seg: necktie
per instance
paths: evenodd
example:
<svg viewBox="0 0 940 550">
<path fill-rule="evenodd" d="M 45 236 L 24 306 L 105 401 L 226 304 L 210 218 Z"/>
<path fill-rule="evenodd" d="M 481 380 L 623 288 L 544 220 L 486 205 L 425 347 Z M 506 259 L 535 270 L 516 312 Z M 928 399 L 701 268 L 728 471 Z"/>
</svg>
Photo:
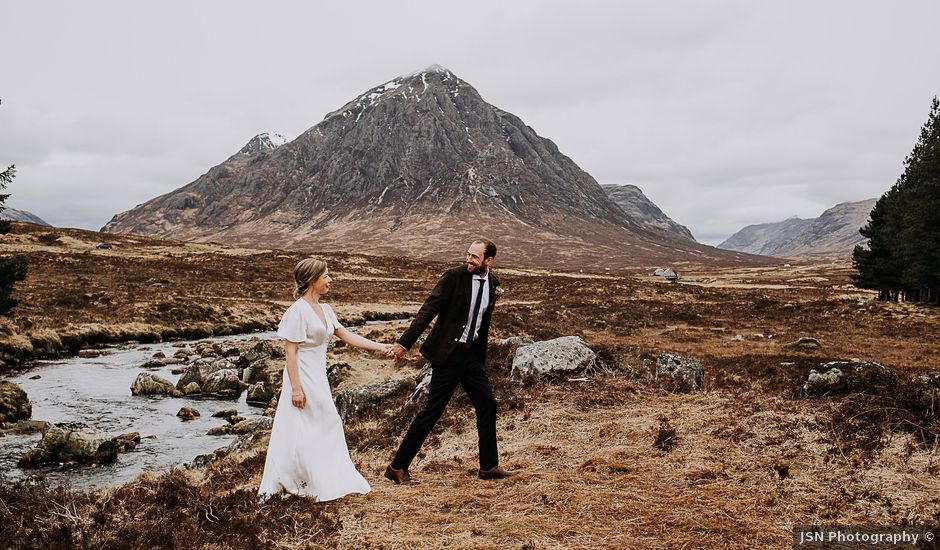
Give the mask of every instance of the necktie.
<svg viewBox="0 0 940 550">
<path fill-rule="evenodd" d="M 472 315 L 471 322 L 467 337 L 467 346 L 469 347 L 472 343 L 474 339 L 474 333 L 476 328 L 477 318 L 480 309 L 485 280 L 483 279 L 473 279 L 479 281 L 480 283 L 479 289 L 477 293 Z"/>
</svg>

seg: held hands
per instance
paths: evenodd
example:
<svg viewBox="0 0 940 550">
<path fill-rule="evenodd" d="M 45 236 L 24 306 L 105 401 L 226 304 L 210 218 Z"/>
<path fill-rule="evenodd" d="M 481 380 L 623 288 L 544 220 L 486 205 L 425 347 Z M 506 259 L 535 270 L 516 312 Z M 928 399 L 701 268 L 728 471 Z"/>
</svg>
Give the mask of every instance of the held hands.
<svg viewBox="0 0 940 550">
<path fill-rule="evenodd" d="M 387 359 L 395 360 L 399 359 L 405 355 L 407 351 L 404 347 L 397 343 L 393 344 L 387 345 L 383 352 Z"/>
<path fill-rule="evenodd" d="M 293 389 L 291 396 L 291 401 L 294 406 L 301 409 L 305 407 L 306 401 L 306 397 L 302 389 Z"/>
</svg>

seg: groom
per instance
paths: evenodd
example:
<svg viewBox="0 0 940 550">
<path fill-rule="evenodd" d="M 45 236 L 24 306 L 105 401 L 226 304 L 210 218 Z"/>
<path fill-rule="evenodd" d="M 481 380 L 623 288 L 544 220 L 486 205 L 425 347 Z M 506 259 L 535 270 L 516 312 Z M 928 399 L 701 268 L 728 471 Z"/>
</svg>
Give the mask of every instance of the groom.
<svg viewBox="0 0 940 550">
<path fill-rule="evenodd" d="M 496 431 L 496 403 L 492 388 L 484 370 L 489 325 L 499 281 L 490 270 L 496 254 L 496 245 L 487 239 L 476 239 L 468 248 L 465 264 L 451 269 L 444 273 L 416 315 L 411 325 L 387 353 L 390 358 L 399 359 L 411 348 L 435 317 L 437 321 L 420 349 L 421 353 L 433 366 L 427 401 L 410 426 L 392 462 L 385 471 L 385 477 L 399 484 L 417 484 L 417 480 L 411 478 L 408 468 L 428 435 L 442 414 L 457 386 L 461 384 L 475 409 L 479 442 L 479 479 L 501 479 L 517 473 L 499 468 Z"/>
</svg>

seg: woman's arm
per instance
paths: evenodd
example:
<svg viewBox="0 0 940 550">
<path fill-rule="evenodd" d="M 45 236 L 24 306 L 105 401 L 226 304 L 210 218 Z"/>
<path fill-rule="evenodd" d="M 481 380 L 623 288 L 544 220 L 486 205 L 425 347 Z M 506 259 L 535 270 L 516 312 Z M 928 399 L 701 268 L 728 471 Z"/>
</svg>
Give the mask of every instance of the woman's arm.
<svg viewBox="0 0 940 550">
<path fill-rule="evenodd" d="M 297 355 L 299 347 L 298 343 L 289 341 L 285 341 L 285 353 L 288 377 L 292 388 L 291 400 L 293 405 L 299 408 L 303 408 L 306 403 L 306 397 L 299 378 L 299 373 L 297 359 Z"/>
<path fill-rule="evenodd" d="M 345 328 L 337 328 L 334 333 L 338 337 L 347 344 L 370 351 L 383 352 L 391 346 L 388 344 L 384 344 L 373 341 L 351 332 Z"/>
</svg>

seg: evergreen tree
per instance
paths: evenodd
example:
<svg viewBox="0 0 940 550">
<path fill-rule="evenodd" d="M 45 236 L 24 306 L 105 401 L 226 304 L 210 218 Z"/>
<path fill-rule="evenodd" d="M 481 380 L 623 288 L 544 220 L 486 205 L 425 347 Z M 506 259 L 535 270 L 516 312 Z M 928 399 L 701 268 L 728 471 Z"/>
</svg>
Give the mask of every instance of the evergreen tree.
<svg viewBox="0 0 940 550">
<path fill-rule="evenodd" d="M 940 304 L 940 101 L 935 97 L 932 102 L 928 121 L 923 125 L 918 141 L 904 162 L 905 170 L 893 187 L 879 199 L 872 211 L 870 222 L 859 232 L 869 239 L 868 248 L 857 246 L 853 253 L 853 261 L 858 272 L 853 278 L 857 287 L 879 289 L 880 299 L 899 299 Z"/>
<path fill-rule="evenodd" d="M 12 257 L 10 258 L 0 258 L 0 315 L 7 315 L 18 302 L 12 298 L 13 284 L 26 278 L 26 261 L 20 257 Z M 4 189 L 12 181 L 15 174 L 15 166 L 12 165 L 0 173 L 0 190 Z M 11 225 L 8 220 L 0 220 L 0 235 L 10 233 Z M 4 209 L 3 205 L 10 194 L 0 194 L 0 212 Z"/>
</svg>

